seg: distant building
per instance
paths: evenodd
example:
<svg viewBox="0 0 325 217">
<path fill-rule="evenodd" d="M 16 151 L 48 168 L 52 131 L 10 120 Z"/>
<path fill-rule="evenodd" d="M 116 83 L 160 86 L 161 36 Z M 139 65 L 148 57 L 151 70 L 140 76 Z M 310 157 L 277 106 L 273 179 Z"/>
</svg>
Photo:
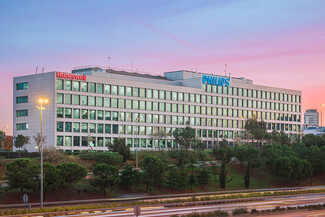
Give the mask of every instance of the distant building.
<svg viewBox="0 0 325 217">
<path fill-rule="evenodd" d="M 311 134 L 318 136 L 323 136 L 321 135 L 325 134 L 325 128 L 323 127 L 307 127 L 309 128 L 304 128 L 303 127 L 302 132 L 304 135 Z"/>
<path fill-rule="evenodd" d="M 319 125 L 319 114 L 316 109 L 308 109 L 310 110 L 306 110 L 306 112 L 304 114 L 304 124 L 308 126 L 314 126 L 318 127 Z"/>
</svg>

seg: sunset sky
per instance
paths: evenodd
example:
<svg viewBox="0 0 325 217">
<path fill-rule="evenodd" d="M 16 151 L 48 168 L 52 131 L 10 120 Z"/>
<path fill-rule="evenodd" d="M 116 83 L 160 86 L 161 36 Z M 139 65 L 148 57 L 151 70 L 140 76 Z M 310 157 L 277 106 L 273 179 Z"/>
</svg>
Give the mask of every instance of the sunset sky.
<svg viewBox="0 0 325 217">
<path fill-rule="evenodd" d="M 70 72 L 73 67 L 88 65 L 108 66 L 108 57 L 111 57 L 111 67 L 130 69 L 133 61 L 133 69 L 162 75 L 164 71 L 184 69 L 210 73 L 223 74 L 225 63 L 232 76 L 250 78 L 256 84 L 301 90 L 303 94 L 303 113 L 307 109 L 314 108 L 319 110 L 320 104 L 325 103 L 325 0 L 319 0 L 170 0 L 125 0 L 121 1 L 105 0 L 0 0 L 0 101 L 0 131 L 7 124 L 6 134 L 12 134 L 12 77 L 35 73 L 36 66 L 46 71 L 61 71 Z"/>
</svg>

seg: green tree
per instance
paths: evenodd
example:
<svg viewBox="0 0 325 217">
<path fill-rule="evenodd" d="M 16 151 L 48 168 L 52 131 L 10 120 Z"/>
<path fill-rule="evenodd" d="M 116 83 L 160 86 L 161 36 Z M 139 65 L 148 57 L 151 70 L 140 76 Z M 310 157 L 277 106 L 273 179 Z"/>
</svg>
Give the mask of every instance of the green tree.
<svg viewBox="0 0 325 217">
<path fill-rule="evenodd" d="M 126 146 L 125 139 L 123 138 L 118 138 L 114 143 L 109 145 L 108 148 L 111 152 L 115 152 L 119 153 L 119 155 L 123 156 L 123 162 L 125 162 L 130 159 L 131 155 L 130 148 L 127 144 Z"/>
<path fill-rule="evenodd" d="M 195 129 L 192 128 L 188 126 L 185 127 L 187 128 L 175 128 L 177 129 L 173 132 L 173 136 L 175 140 L 180 146 L 180 147 L 186 149 L 187 151 L 189 147 L 190 149 L 191 144 L 196 144 L 198 140 L 196 139 L 195 134 Z"/>
<path fill-rule="evenodd" d="M 179 182 L 178 184 L 179 178 L 179 174 L 178 170 L 174 169 L 170 169 L 172 170 L 169 170 L 166 182 L 167 186 L 171 189 L 173 190 L 171 191 L 177 190 L 179 187 Z"/>
<path fill-rule="evenodd" d="M 21 193 L 23 192 L 24 188 L 29 188 L 31 180 L 30 182 L 31 177 L 29 172 L 30 160 L 28 159 L 16 159 L 6 165 L 7 169 L 7 173 L 6 174 L 8 179 L 8 183 L 11 188 L 20 188 Z"/>
<path fill-rule="evenodd" d="M 87 173 L 87 170 L 83 167 L 75 163 L 62 163 L 58 165 L 56 167 L 60 172 L 62 178 L 64 182 L 66 182 L 69 186 L 69 190 L 70 196 L 72 193 L 72 184 L 77 182 L 86 177 Z"/>
<path fill-rule="evenodd" d="M 122 172 L 120 185 L 121 187 L 126 189 L 130 189 L 132 185 L 134 185 L 136 181 L 136 176 L 137 176 L 136 172 L 138 171 L 133 171 L 133 169 L 131 165 L 129 164 L 128 163 Z"/>
<path fill-rule="evenodd" d="M 191 188 L 192 191 L 193 189 L 193 184 L 194 186 L 197 182 L 196 176 L 192 173 L 191 173 L 189 177 L 189 181 L 188 179 L 189 183 L 189 184 Z"/>
<path fill-rule="evenodd" d="M 120 166 L 122 164 L 123 160 L 123 156 L 116 152 L 98 152 L 94 154 L 94 159 L 96 163 L 105 163 L 109 165 Z"/>
<path fill-rule="evenodd" d="M 93 172 L 93 173 L 95 177 L 91 184 L 97 187 L 106 195 L 106 189 L 109 188 L 111 192 L 112 190 L 113 192 L 114 187 L 119 184 L 120 180 L 119 176 L 119 172 L 116 166 L 110 166 L 104 163 L 101 164 L 97 164 L 94 169 Z"/>
<path fill-rule="evenodd" d="M 144 176 L 144 181 L 147 187 L 147 192 L 149 189 L 149 187 L 155 184 L 161 184 L 164 176 L 165 169 L 164 165 L 161 160 L 158 157 L 154 156 L 148 155 L 144 158 L 143 162 Z"/>
<path fill-rule="evenodd" d="M 244 176 L 245 184 L 245 188 L 249 188 L 250 184 L 250 169 L 259 158 L 260 156 L 259 150 L 255 147 L 251 145 L 242 145 L 234 148 L 234 154 L 237 159 L 243 163 L 246 163 L 246 171 Z"/>
<path fill-rule="evenodd" d="M 227 179 L 227 176 L 228 172 L 226 168 L 226 166 L 230 161 L 233 156 L 234 156 L 233 151 L 228 145 L 226 140 L 222 140 L 224 141 L 220 142 L 220 147 L 215 146 L 212 150 L 212 153 L 216 160 L 221 161 L 221 165 L 219 175 L 219 180 L 220 186 L 221 188 L 225 188 L 227 183 L 231 182 L 233 178 Z"/>
<path fill-rule="evenodd" d="M 256 140 L 256 144 L 260 142 L 261 144 L 265 139 L 269 138 L 267 136 L 267 132 L 266 125 L 264 121 L 259 121 L 255 118 L 253 119 L 249 119 L 246 121 L 244 129 L 245 129 L 246 139 L 250 139 L 252 142 L 253 144 Z"/>
<path fill-rule="evenodd" d="M 47 192 L 52 192 L 56 190 L 60 187 L 62 182 L 62 178 L 59 170 L 53 165 L 48 163 L 44 163 L 43 165 L 44 175 L 44 180 L 43 178 L 44 184 L 44 191 Z"/>
<path fill-rule="evenodd" d="M 0 145 L 1 143 L 1 146 L 4 141 L 6 137 L 6 135 L 4 131 L 0 130 Z"/>
<path fill-rule="evenodd" d="M 325 146 L 325 141 L 324 137 L 317 136 L 312 134 L 307 134 L 302 137 L 302 141 L 305 145 L 309 147 L 310 146 L 316 146 L 320 147 Z"/>
<path fill-rule="evenodd" d="M 205 190 L 206 185 L 209 183 L 210 175 L 209 171 L 205 168 L 204 168 L 200 170 L 199 171 L 197 177 L 197 181 Z"/>
<path fill-rule="evenodd" d="M 25 145 L 29 144 L 30 142 L 30 138 L 28 136 L 24 136 L 20 134 L 15 138 L 15 140 L 14 144 L 16 148 L 19 148 L 19 159 L 20 157 L 20 148 L 21 148 L 25 149 Z"/>
</svg>

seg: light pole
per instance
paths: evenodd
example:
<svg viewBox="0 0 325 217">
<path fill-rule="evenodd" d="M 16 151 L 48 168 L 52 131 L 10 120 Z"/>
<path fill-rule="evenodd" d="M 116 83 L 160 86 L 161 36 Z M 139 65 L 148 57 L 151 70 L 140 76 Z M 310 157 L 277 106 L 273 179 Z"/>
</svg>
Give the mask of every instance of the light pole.
<svg viewBox="0 0 325 217">
<path fill-rule="evenodd" d="M 41 152 L 41 175 L 40 180 L 41 178 L 40 195 L 40 205 L 42 210 L 43 208 L 43 117 L 42 113 L 43 109 L 46 109 L 43 106 L 43 104 L 47 104 L 48 103 L 48 99 L 43 98 L 39 98 L 41 99 L 38 99 L 38 104 L 39 102 L 40 106 L 36 106 L 36 108 L 40 110 L 41 114 L 41 144 L 40 148 Z"/>
<path fill-rule="evenodd" d="M 139 132 L 139 127 L 140 126 L 136 125 L 136 130 L 137 128 L 136 133 L 136 139 L 137 143 L 136 150 L 136 169 L 138 169 L 138 147 L 139 145 L 138 136 L 137 136 Z M 139 122 L 139 118 L 140 117 L 136 118 L 135 122 L 137 122 L 135 123 Z"/>
<path fill-rule="evenodd" d="M 321 118 L 321 125 L 320 123 L 321 134 L 322 136 L 323 131 L 322 126 L 323 126 L 322 122 L 323 118 L 322 119 L 323 110 L 322 112 L 324 105 L 325 107 L 325 104 L 321 104 L 320 106 Z"/>
</svg>

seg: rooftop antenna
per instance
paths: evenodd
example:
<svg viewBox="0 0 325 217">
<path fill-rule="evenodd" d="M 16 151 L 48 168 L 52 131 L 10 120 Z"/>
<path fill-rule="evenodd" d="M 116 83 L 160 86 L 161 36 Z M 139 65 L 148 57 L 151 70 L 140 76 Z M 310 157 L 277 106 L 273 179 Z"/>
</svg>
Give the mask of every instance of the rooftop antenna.
<svg viewBox="0 0 325 217">
<path fill-rule="evenodd" d="M 42 73 L 44 73 L 44 66 L 42 69 Z"/>
<path fill-rule="evenodd" d="M 108 67 L 110 70 L 110 63 L 111 57 L 108 57 Z"/>
<path fill-rule="evenodd" d="M 38 69 L 38 65 L 36 68 L 35 74 L 37 74 Z"/>
<path fill-rule="evenodd" d="M 225 64 L 225 68 L 224 73 L 225 71 L 225 76 L 227 76 L 227 64 Z"/>
</svg>

